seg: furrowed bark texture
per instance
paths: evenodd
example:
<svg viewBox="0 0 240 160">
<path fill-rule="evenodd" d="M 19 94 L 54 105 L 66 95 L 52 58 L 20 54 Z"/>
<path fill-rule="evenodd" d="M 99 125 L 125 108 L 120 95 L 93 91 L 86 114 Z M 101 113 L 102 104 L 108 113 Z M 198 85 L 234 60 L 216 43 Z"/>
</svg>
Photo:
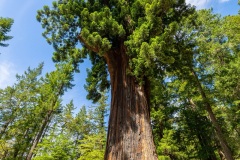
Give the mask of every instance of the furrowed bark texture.
<svg viewBox="0 0 240 160">
<path fill-rule="evenodd" d="M 105 58 L 107 62 L 111 80 L 111 97 L 112 95 L 111 104 L 110 115 L 107 140 L 107 143 L 105 155 L 105 160 L 157 160 L 157 155 L 155 150 L 155 146 L 153 140 L 152 131 L 150 123 L 150 111 L 148 102 L 147 98 L 146 87 L 139 85 L 136 81 L 134 77 L 126 73 L 129 67 L 128 60 L 126 53 L 123 47 L 117 52 L 113 52 L 105 55 Z"/>
</svg>

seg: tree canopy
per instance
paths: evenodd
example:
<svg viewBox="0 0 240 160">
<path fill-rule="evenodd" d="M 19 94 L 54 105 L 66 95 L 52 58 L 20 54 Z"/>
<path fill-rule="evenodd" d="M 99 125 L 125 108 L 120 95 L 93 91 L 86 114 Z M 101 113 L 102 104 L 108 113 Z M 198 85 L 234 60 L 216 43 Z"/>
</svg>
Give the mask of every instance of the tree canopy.
<svg viewBox="0 0 240 160">
<path fill-rule="evenodd" d="M 69 58 L 72 59 L 75 65 L 83 58 L 88 55 L 93 64 L 93 68 L 89 73 L 89 82 L 86 88 L 89 92 L 89 98 L 96 99 L 99 91 L 103 91 L 107 87 L 108 89 L 106 62 L 108 58 L 103 57 L 114 56 L 122 46 L 126 51 L 129 58 L 129 72 L 141 81 L 146 77 L 153 77 L 158 75 L 164 65 L 174 62 L 173 54 L 177 54 L 174 44 L 174 37 L 181 19 L 194 11 L 194 8 L 186 5 L 184 1 L 177 1 L 173 0 L 169 1 L 150 1 L 146 0 L 142 1 L 104 1 L 77 1 L 73 0 L 67 1 L 54 1 L 52 7 L 45 6 L 42 10 L 38 11 L 37 19 L 40 20 L 45 31 L 43 34 L 49 43 L 53 45 L 56 51 L 53 57 L 54 61 L 63 61 Z M 82 48 L 77 45 L 80 40 Z M 107 67 L 111 67 L 109 63 Z"/>
<path fill-rule="evenodd" d="M 56 64 L 55 70 L 42 76 L 43 63 L 34 69 L 29 69 L 21 75 L 16 76 L 17 80 L 15 84 L 0 90 L 0 159 L 6 160 L 11 159 L 58 160 L 109 159 L 113 160 L 122 159 L 164 159 L 192 159 L 231 160 L 240 158 L 240 96 L 240 44 L 239 32 L 240 28 L 240 15 L 223 16 L 213 13 L 213 9 L 196 11 L 194 7 L 186 4 L 184 0 L 136 0 L 132 1 L 122 0 L 58 0 L 53 2 L 52 6 L 47 6 L 38 11 L 37 19 L 45 30 L 43 34 L 47 42 L 54 46 L 53 60 Z M 92 62 L 92 68 L 88 68 L 85 88 L 88 92 L 87 98 L 93 100 L 95 106 L 75 106 L 73 101 L 63 105 L 62 97 L 66 91 L 73 87 L 74 72 L 80 72 L 82 63 L 86 58 Z M 6 18 L 0 18 L 0 44 L 6 47 L 5 41 L 12 38 L 7 35 L 14 20 Z M 108 98 L 110 88 L 111 103 L 108 111 Z M 109 118 L 108 124 L 105 118 Z"/>
</svg>

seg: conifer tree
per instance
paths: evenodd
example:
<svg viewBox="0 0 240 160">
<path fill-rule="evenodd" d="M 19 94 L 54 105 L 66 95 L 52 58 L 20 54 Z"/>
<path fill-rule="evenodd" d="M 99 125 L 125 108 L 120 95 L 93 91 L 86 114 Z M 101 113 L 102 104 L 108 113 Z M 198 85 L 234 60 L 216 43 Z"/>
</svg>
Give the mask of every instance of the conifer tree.
<svg viewBox="0 0 240 160">
<path fill-rule="evenodd" d="M 34 115 L 34 107 L 37 103 L 38 94 L 38 89 L 40 85 L 39 77 L 42 70 L 43 64 L 41 64 L 35 69 L 29 69 L 22 75 L 17 75 L 17 83 L 12 87 L 8 87 L 1 91 L 1 97 L 0 95 L 1 101 L 0 105 L 1 113 L 0 111 L 1 116 L 0 121 L 1 122 L 0 127 L 1 132 L 0 133 L 1 140 L 7 147 L 7 149 L 3 149 L 4 154 L 0 158 L 3 159 L 19 159 L 23 158 L 23 155 L 27 152 L 28 148 L 31 144 L 32 136 L 35 132 Z"/>
<path fill-rule="evenodd" d="M 236 122 L 240 121 L 238 113 L 240 109 L 239 97 L 240 93 L 239 86 L 240 86 L 239 79 L 238 81 L 240 72 L 239 67 L 240 63 L 239 44 L 240 41 L 238 31 L 239 31 L 240 17 L 239 15 L 227 16 L 221 19 L 221 23 L 222 27 L 216 28 L 213 29 L 213 38 L 216 39 L 208 44 L 211 48 L 211 55 L 207 50 L 203 50 L 210 55 L 209 58 L 212 70 L 214 70 L 215 74 L 213 78 L 215 89 L 214 95 L 218 100 L 215 104 L 219 105 L 218 112 L 220 112 L 220 116 L 218 117 L 222 119 L 221 124 L 224 130 L 226 139 L 229 143 L 235 159 L 239 158 L 239 144 L 234 142 L 239 141 L 239 126 Z"/>
<path fill-rule="evenodd" d="M 106 145 L 106 133 L 105 120 L 108 110 L 108 105 L 106 104 L 107 98 L 106 94 L 105 92 L 100 94 L 102 95 L 101 97 L 97 103 L 97 105 L 93 111 L 92 115 L 93 123 L 92 121 L 93 125 L 91 131 L 88 135 L 85 134 L 82 140 L 79 141 L 79 148 L 81 156 L 80 156 L 79 160 L 91 159 L 102 160 L 104 157 L 104 153 Z"/>
<path fill-rule="evenodd" d="M 72 112 L 74 108 L 72 101 L 71 102 L 62 108 L 60 114 L 58 114 L 52 117 L 51 122 L 48 127 L 41 140 L 35 148 L 33 152 L 34 153 L 32 159 L 35 160 L 52 160 L 61 158 L 64 159 L 74 159 L 70 156 L 74 153 L 71 152 L 74 151 L 74 144 L 68 131 L 67 133 L 65 128 L 63 128 L 67 126 L 63 126 L 65 119 L 69 119 L 71 122 Z M 68 114 L 70 113 L 71 115 Z"/>
<path fill-rule="evenodd" d="M 41 115 L 38 126 L 37 131 L 34 138 L 32 142 L 32 145 L 27 155 L 27 160 L 29 160 L 32 158 L 34 150 L 38 144 L 40 140 L 44 137 L 44 133 L 52 119 L 54 115 L 59 113 L 59 110 L 61 110 L 61 97 L 67 89 L 71 88 L 72 87 L 71 80 L 72 82 L 73 67 L 67 63 L 56 64 L 56 71 L 54 71 L 48 74 L 46 74 L 46 77 L 42 79 L 43 82 L 41 87 L 39 91 L 40 96 L 38 100 L 38 105 L 36 109 L 40 109 L 35 113 Z"/>
<path fill-rule="evenodd" d="M 194 88 L 198 91 L 198 93 L 201 98 L 201 104 L 198 106 L 203 106 L 207 112 L 210 120 L 215 130 L 215 134 L 219 144 L 226 158 L 230 160 L 234 159 L 233 155 L 227 140 L 228 135 L 224 135 L 224 129 L 221 125 L 214 111 L 214 106 L 217 105 L 214 92 L 215 92 L 215 84 L 217 75 L 223 67 L 216 67 L 216 62 L 220 62 L 229 61 L 228 54 L 229 54 L 228 47 L 223 43 L 227 38 L 218 26 L 222 25 L 221 19 L 219 15 L 211 14 L 211 10 L 203 10 L 194 15 L 184 22 L 188 22 L 183 25 L 184 29 L 180 32 L 176 38 L 176 43 L 178 50 L 180 54 L 176 54 L 175 60 L 176 60 L 171 69 L 175 74 L 189 82 L 186 83 L 190 83 L 194 84 Z"/>
<path fill-rule="evenodd" d="M 1 96 L 0 97 L 0 110 L 1 108 L 0 117 L 0 135 L 1 139 L 0 143 L 5 147 L 0 148 L 1 159 L 31 159 L 33 155 L 33 152 L 39 142 L 44 136 L 50 123 L 54 116 L 60 113 L 61 109 L 61 97 L 66 90 L 67 89 L 72 87 L 71 81 L 72 79 L 73 68 L 71 65 L 62 63 L 63 64 L 57 64 L 57 70 L 52 72 L 41 78 L 39 77 L 42 70 L 43 64 L 41 64 L 35 69 L 29 69 L 22 75 L 17 75 L 17 83 L 12 87 L 8 87 L 5 89 L 0 91 Z"/>
<path fill-rule="evenodd" d="M 35 156 L 31 159 L 36 160 L 56 160 L 60 159 L 67 160 L 76 160 L 76 153 L 77 149 L 75 146 L 74 141 L 70 132 L 67 131 L 67 129 L 62 128 L 61 128 L 58 123 L 61 121 L 57 121 L 50 127 L 52 128 L 48 130 L 47 135 L 45 135 L 41 142 L 40 141 L 38 145 L 35 149 L 34 152 Z M 63 129 L 65 130 L 63 131 L 62 129 Z"/>
<path fill-rule="evenodd" d="M 99 92 L 104 90 L 110 85 L 107 81 L 107 70 L 110 75 L 111 93 L 111 106 L 105 159 L 157 159 L 150 122 L 150 99 L 149 95 L 151 78 L 159 75 L 163 66 L 168 64 L 174 62 L 172 54 L 176 54 L 176 50 L 173 45 L 178 24 L 182 18 L 193 12 L 194 9 L 186 5 L 184 0 L 177 1 L 173 0 L 166 1 L 164 0 L 137 0 L 131 1 L 123 0 L 119 1 L 115 0 L 106 0 L 102 1 L 94 0 L 61 0 L 53 2 L 52 8 L 46 6 L 38 12 L 37 18 L 46 30 L 43 34 L 51 45 L 52 44 L 56 51 L 53 56 L 54 61 L 67 61 L 70 57 L 76 67 L 81 60 L 88 55 L 93 64 L 90 76 L 92 80 L 88 89 L 90 94 L 89 97 L 95 101 L 100 98 Z M 83 45 L 81 49 L 77 48 L 78 41 Z"/>
</svg>

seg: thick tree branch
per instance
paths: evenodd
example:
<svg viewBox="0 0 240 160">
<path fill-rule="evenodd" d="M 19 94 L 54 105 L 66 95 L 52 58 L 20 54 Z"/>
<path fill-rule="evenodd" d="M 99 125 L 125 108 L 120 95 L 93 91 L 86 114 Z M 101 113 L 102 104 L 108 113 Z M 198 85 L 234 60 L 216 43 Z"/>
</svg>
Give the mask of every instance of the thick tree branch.
<svg viewBox="0 0 240 160">
<path fill-rule="evenodd" d="M 83 46 L 84 44 L 87 49 L 92 51 L 96 53 L 99 53 L 99 48 L 98 47 L 94 47 L 90 46 L 87 42 L 81 35 L 80 33 L 78 37 L 78 38 L 80 42 L 84 43 L 83 44 Z"/>
</svg>

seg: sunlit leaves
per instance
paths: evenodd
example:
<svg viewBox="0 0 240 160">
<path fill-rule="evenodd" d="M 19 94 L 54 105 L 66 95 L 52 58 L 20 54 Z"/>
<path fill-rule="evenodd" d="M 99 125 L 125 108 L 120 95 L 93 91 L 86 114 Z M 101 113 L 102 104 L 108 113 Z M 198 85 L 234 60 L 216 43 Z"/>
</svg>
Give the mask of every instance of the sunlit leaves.
<svg viewBox="0 0 240 160">
<path fill-rule="evenodd" d="M 12 24 L 13 24 L 13 20 L 9 18 L 4 18 L 0 17 L 0 47 L 5 47 L 9 45 L 2 42 L 4 42 L 8 40 L 12 39 L 12 36 L 7 35 L 8 32 L 10 32 Z"/>
<path fill-rule="evenodd" d="M 177 24 L 180 20 L 179 15 L 182 11 L 184 16 L 193 11 L 191 7 L 186 7 L 183 1 L 145 1 L 136 1 L 132 2 L 124 1 L 111 1 L 107 2 L 91 1 L 76 1 L 72 0 L 52 4 L 55 7 L 49 12 L 48 8 L 45 8 L 38 13 L 38 20 L 42 22 L 43 26 L 46 30 L 44 34 L 48 42 L 52 43 L 56 50 L 61 51 L 59 54 L 68 54 L 66 51 L 76 46 L 76 38 L 78 38 L 84 47 L 90 51 L 102 56 L 116 49 L 123 43 L 127 49 L 132 74 L 136 76 L 139 80 L 142 79 L 139 75 L 144 76 L 154 76 L 154 75 L 158 68 L 169 63 L 173 63 L 174 59 L 171 55 L 175 50 L 173 45 L 174 41 L 174 36 L 178 28 Z M 148 43 L 150 51 L 146 52 L 146 43 Z"/>
</svg>

